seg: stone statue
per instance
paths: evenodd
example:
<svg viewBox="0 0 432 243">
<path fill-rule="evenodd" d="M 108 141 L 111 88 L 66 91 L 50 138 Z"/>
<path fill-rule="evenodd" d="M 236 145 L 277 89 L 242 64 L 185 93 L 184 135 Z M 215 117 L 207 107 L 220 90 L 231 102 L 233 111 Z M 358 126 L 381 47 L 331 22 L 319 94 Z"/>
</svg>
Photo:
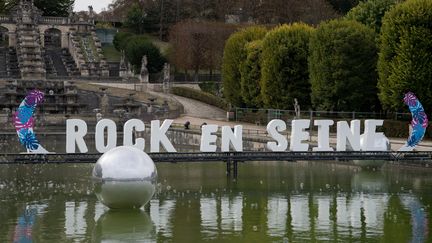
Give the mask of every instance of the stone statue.
<svg viewBox="0 0 432 243">
<path fill-rule="evenodd" d="M 165 63 L 163 71 L 163 89 L 164 93 L 168 93 L 170 84 L 170 64 L 166 63 Z"/>
<path fill-rule="evenodd" d="M 101 98 L 100 105 L 101 113 L 106 115 L 107 113 L 108 115 L 109 102 L 109 98 L 105 89 L 103 90 L 103 94 Z"/>
<path fill-rule="evenodd" d="M 298 102 L 297 98 L 294 98 L 294 104 L 295 116 L 298 120 L 299 119 L 301 114 L 300 113 L 300 106 Z"/>
<path fill-rule="evenodd" d="M 68 8 L 68 13 L 69 23 L 71 23 L 73 19 L 74 15 L 73 8 L 73 4 L 71 4 Z"/>
<path fill-rule="evenodd" d="M 142 63 L 140 75 L 140 81 L 143 83 L 148 83 L 149 81 L 149 72 L 147 68 L 148 62 L 147 57 L 145 54 L 142 59 Z"/>
<path fill-rule="evenodd" d="M 93 8 L 90 4 L 90 6 L 88 6 L 89 12 L 89 18 L 92 19 L 94 18 L 94 13 Z"/>
<path fill-rule="evenodd" d="M 123 78 L 126 78 L 127 74 L 127 72 L 126 59 L 124 50 L 122 50 L 121 53 L 121 57 L 119 69 L 120 71 L 119 76 Z"/>
<path fill-rule="evenodd" d="M 170 64 L 166 63 L 165 62 L 163 71 L 164 77 L 163 81 L 165 82 L 169 82 L 170 78 Z"/>
</svg>

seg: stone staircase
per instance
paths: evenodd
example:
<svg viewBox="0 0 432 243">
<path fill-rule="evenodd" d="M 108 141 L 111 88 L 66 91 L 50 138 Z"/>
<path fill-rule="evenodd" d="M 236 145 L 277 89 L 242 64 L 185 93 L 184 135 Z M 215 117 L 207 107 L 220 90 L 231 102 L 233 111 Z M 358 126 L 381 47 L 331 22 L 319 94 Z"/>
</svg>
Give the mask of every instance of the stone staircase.
<svg viewBox="0 0 432 243">
<path fill-rule="evenodd" d="M 35 25 L 30 23 L 21 23 L 17 25 L 17 52 L 19 68 L 21 72 L 21 79 L 45 79 L 46 75 L 45 63 L 43 58 L 39 32 Z"/>
<path fill-rule="evenodd" d="M 47 48 L 45 51 L 45 62 L 47 77 L 56 77 L 69 76 L 69 74 L 63 62 L 62 57 L 62 49 L 60 48 Z"/>
<path fill-rule="evenodd" d="M 46 49 L 44 55 L 47 77 L 57 77 L 76 76 L 80 76 L 81 74 L 72 56 L 67 48 L 55 48 L 51 47 Z"/>
<path fill-rule="evenodd" d="M 8 76 L 11 77 L 15 78 L 19 78 L 21 74 L 19 67 L 16 49 L 11 47 L 10 47 L 8 51 L 7 60 L 7 68 Z"/>
<path fill-rule="evenodd" d="M 106 60 L 103 55 L 102 51 L 101 44 L 94 30 L 89 33 L 79 33 L 75 30 L 71 29 L 71 33 L 69 36 L 70 49 L 71 55 L 75 61 L 80 72 L 82 76 L 104 77 L 108 77 L 110 75 L 109 70 L 109 66 Z"/>
<path fill-rule="evenodd" d="M 67 48 L 63 48 L 65 49 L 62 49 L 62 53 L 61 55 L 62 61 L 70 77 L 71 76 L 80 76 L 81 74 L 77 66 L 75 61 Z"/>
<path fill-rule="evenodd" d="M 1 48 L 0 49 L 0 77 L 8 77 L 7 72 L 7 62 L 8 48 L 3 47 Z"/>
<path fill-rule="evenodd" d="M 0 50 L 0 77 L 3 78 L 16 78 L 20 77 L 20 73 L 15 48 L 10 47 L 1 47 Z"/>
</svg>

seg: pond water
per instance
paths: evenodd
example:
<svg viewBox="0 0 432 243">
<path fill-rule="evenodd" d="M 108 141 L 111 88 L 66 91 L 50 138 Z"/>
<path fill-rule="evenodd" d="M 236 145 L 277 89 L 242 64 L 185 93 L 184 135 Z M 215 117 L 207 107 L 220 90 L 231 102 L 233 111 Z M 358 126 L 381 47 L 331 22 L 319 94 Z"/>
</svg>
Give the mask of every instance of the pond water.
<svg viewBox="0 0 432 243">
<path fill-rule="evenodd" d="M 225 167 L 224 163 L 157 164 L 159 177 L 158 191 L 148 206 L 139 211 L 111 211 L 98 202 L 93 192 L 91 177 L 92 165 L 16 165 L 0 166 L 0 242 L 118 242 L 200 242 L 204 241 L 225 242 L 305 242 L 309 241 L 368 242 L 423 242 L 432 240 L 431 222 L 432 212 L 432 171 L 423 169 L 412 170 L 404 168 L 386 167 L 377 171 L 367 171 L 354 167 L 323 162 L 317 163 L 260 162 L 239 165 L 239 176 L 236 180 L 225 176 Z"/>
</svg>

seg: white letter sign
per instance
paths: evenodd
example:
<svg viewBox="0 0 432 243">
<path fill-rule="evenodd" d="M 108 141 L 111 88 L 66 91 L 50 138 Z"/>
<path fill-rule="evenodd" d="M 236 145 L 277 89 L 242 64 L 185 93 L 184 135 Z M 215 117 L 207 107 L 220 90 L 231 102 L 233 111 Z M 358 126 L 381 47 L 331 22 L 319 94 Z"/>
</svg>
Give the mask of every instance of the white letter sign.
<svg viewBox="0 0 432 243">
<path fill-rule="evenodd" d="M 283 135 L 278 132 L 282 132 L 286 130 L 286 124 L 283 120 L 276 119 L 269 122 L 267 126 L 267 131 L 270 136 L 278 142 L 268 142 L 267 144 L 267 148 L 272 151 L 277 152 L 279 152 L 286 151 L 288 144 L 287 138 Z"/>
<path fill-rule="evenodd" d="M 171 125 L 173 122 L 173 120 L 165 120 L 162 125 L 161 127 L 159 119 L 151 122 L 151 152 L 160 152 L 160 148 L 159 146 L 161 143 L 167 152 L 176 152 L 175 148 L 173 146 L 166 135 L 166 133 L 169 129 Z"/>
<path fill-rule="evenodd" d="M 84 140 L 84 137 L 87 133 L 87 125 L 84 120 L 76 119 L 68 119 L 66 122 L 66 153 L 75 153 L 76 144 L 81 153 L 87 153 L 88 149 Z"/>
</svg>

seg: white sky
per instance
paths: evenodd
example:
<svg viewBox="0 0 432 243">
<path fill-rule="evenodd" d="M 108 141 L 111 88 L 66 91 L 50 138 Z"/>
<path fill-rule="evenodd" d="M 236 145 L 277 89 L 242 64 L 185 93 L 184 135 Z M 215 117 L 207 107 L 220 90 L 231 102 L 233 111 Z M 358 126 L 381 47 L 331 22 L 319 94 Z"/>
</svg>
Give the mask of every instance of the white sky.
<svg viewBox="0 0 432 243">
<path fill-rule="evenodd" d="M 78 12 L 79 11 L 88 11 L 88 6 L 91 5 L 92 5 L 95 12 L 100 13 L 103 8 L 107 8 L 110 3 L 111 5 L 112 1 L 113 0 L 75 0 L 75 6 L 74 10 Z"/>
</svg>

